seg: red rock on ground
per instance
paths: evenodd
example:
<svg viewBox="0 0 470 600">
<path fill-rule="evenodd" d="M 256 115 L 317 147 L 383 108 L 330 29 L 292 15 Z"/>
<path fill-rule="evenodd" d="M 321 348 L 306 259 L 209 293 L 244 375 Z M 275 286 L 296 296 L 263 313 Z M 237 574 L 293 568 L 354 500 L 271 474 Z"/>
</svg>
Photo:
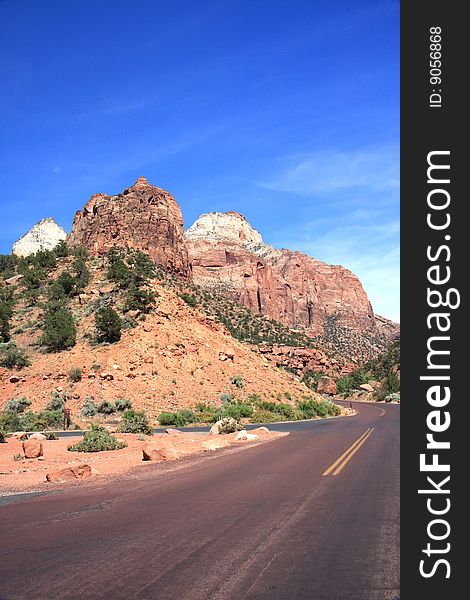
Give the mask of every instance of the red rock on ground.
<svg viewBox="0 0 470 600">
<path fill-rule="evenodd" d="M 35 439 L 27 439 L 22 444 L 23 451 L 25 458 L 37 458 L 43 455 L 43 445 L 39 440 Z"/>
<path fill-rule="evenodd" d="M 69 467 L 54 471 L 46 474 L 46 481 L 51 482 L 71 481 L 72 480 L 87 478 L 92 475 L 92 469 L 90 465 L 85 464 L 79 466 Z"/>
</svg>

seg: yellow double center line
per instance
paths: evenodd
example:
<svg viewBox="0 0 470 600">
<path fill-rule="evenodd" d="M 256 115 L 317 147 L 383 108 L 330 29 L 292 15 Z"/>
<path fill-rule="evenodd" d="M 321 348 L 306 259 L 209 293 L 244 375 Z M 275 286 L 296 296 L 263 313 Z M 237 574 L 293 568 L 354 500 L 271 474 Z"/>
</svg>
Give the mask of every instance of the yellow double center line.
<svg viewBox="0 0 470 600">
<path fill-rule="evenodd" d="M 324 471 L 323 476 L 327 476 L 333 471 L 333 476 L 338 475 L 359 449 L 365 442 L 372 433 L 375 428 L 368 428 L 365 433 L 349 447 L 329 468 Z"/>
</svg>

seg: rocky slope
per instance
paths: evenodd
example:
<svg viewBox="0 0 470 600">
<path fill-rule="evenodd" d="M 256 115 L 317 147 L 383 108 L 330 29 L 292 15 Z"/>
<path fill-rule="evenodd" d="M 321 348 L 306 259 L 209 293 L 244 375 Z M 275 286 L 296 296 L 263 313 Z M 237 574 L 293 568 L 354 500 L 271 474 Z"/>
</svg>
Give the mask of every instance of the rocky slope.
<svg viewBox="0 0 470 600">
<path fill-rule="evenodd" d="M 91 255 L 103 255 L 113 246 L 126 246 L 147 253 L 155 263 L 183 277 L 191 275 L 186 245 L 184 240 L 183 217 L 179 206 L 175 200 L 167 191 L 153 186 L 143 177 L 139 177 L 135 184 L 118 195 L 95 194 L 75 216 L 69 240 L 71 246 L 85 246 Z"/>
<path fill-rule="evenodd" d="M 17 256 L 23 257 L 28 256 L 42 250 L 51 250 L 61 241 L 66 239 L 67 235 L 65 231 L 57 224 L 53 218 L 45 218 L 32 227 L 29 231 L 13 244 L 12 253 Z"/>
<path fill-rule="evenodd" d="M 87 396 L 92 396 L 97 404 L 105 399 L 114 402 L 120 398 L 129 398 L 136 409 L 144 409 L 153 419 L 163 410 L 174 410 L 204 402 L 220 405 L 220 394 L 232 394 L 240 400 L 256 393 L 265 400 L 272 400 L 289 392 L 291 397 L 299 399 L 312 393 L 290 374 L 277 368 L 261 355 L 254 354 L 248 346 L 235 340 L 221 323 L 198 309 L 187 305 L 168 281 L 155 279 L 148 284 L 156 295 L 155 305 L 150 314 L 142 315 L 129 312 L 123 314 L 123 319 L 134 322 L 124 331 L 120 341 L 106 345 L 95 343 L 94 315 L 100 306 L 109 305 L 122 313 L 123 291 L 106 280 L 106 260 L 100 257 L 87 260 L 92 276 L 90 282 L 79 296 L 72 298 L 69 305 L 77 324 L 77 343 L 71 350 L 48 354 L 37 345 L 41 332 L 43 309 L 23 298 L 22 282 L 18 283 L 16 308 L 12 320 L 12 335 L 15 343 L 26 351 L 31 365 L 19 371 L 0 368 L 0 411 L 9 399 L 25 396 L 32 401 L 31 410 L 43 409 L 55 391 L 66 393 L 70 398 L 67 404 L 75 421 L 80 419 L 80 411 Z M 47 281 L 55 279 L 73 263 L 73 257 L 60 260 Z M 79 369 L 83 372 L 80 381 L 72 381 L 69 376 L 72 369 Z M 233 377 L 241 378 L 242 387 L 232 384 Z M 45 301 L 42 294 L 38 300 Z"/>
<path fill-rule="evenodd" d="M 277 250 L 264 243 L 260 234 L 249 225 L 244 217 L 237 213 L 212 213 L 201 216 L 185 233 L 195 283 L 205 287 L 222 289 L 256 312 L 267 315 L 293 328 L 305 329 L 312 335 L 324 335 L 326 318 L 334 316 L 338 318 L 343 326 L 356 330 L 377 330 L 376 319 L 368 298 L 358 278 L 342 266 L 329 265 L 304 254 L 287 250 Z"/>
</svg>

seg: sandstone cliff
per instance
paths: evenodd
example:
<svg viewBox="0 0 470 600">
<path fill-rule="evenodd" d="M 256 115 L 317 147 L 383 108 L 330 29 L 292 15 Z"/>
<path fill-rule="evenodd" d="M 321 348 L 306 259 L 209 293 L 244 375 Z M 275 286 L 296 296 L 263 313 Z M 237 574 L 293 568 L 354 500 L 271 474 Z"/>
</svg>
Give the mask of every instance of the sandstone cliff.
<svg viewBox="0 0 470 600">
<path fill-rule="evenodd" d="M 67 235 L 65 231 L 57 224 L 53 218 L 45 218 L 32 227 L 29 231 L 13 244 L 12 253 L 18 256 L 23 257 L 28 256 L 42 250 L 52 250 L 60 241 L 65 240 Z"/>
<path fill-rule="evenodd" d="M 337 317 L 343 326 L 358 330 L 376 330 L 375 316 L 367 296 L 358 278 L 344 267 L 329 265 L 299 252 L 287 250 L 277 250 L 264 243 L 260 234 L 249 225 L 244 217 L 237 213 L 211 213 L 200 217 L 186 232 L 189 257 L 192 264 L 194 282 L 202 286 L 221 289 L 256 312 L 267 315 L 293 328 L 307 329 L 312 335 L 323 335 L 327 317 Z"/>
<path fill-rule="evenodd" d="M 184 236 L 183 217 L 179 206 L 175 200 L 167 191 L 153 186 L 143 177 L 139 177 L 135 184 L 120 194 L 113 196 L 102 194 L 94 194 L 82 209 L 75 214 L 69 241 L 70 246 L 85 246 L 91 255 L 105 254 L 112 246 L 125 246 L 145 252 L 159 265 L 186 278 L 190 276 L 190 269 Z"/>
</svg>

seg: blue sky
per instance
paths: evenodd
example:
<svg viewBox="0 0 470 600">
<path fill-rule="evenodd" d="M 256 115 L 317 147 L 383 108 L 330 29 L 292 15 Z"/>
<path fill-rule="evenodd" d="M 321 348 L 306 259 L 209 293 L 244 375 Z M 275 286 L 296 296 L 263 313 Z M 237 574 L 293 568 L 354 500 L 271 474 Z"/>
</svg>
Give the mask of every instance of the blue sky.
<svg viewBox="0 0 470 600">
<path fill-rule="evenodd" d="M 0 74 L 3 91 L 0 97 L 0 172 L 2 187 L 0 202 L 0 252 L 9 253 L 12 242 L 43 217 L 52 216 L 68 231 L 75 213 L 94 192 L 118 193 L 143 174 L 155 185 L 168 189 L 180 203 L 187 227 L 203 212 L 236 210 L 243 213 L 269 244 L 304 251 L 329 263 L 345 265 L 360 277 L 377 313 L 399 320 L 399 2 L 372 0 L 316 2 L 311 0 L 250 1 L 128 0 L 4 0 L 0 2 Z"/>
</svg>

